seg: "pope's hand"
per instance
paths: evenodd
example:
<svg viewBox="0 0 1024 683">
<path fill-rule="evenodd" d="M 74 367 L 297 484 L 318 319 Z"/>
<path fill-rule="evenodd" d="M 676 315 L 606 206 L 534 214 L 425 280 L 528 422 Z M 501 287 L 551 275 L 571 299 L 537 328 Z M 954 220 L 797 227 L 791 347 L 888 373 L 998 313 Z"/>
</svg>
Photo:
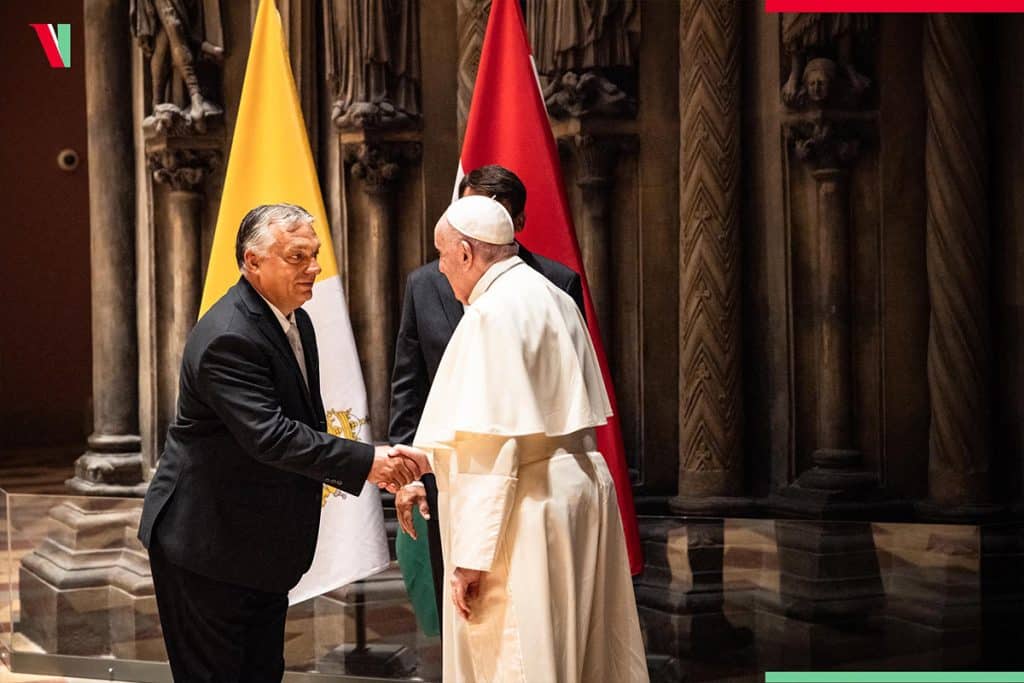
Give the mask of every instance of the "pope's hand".
<svg viewBox="0 0 1024 683">
<path fill-rule="evenodd" d="M 423 519 L 430 519 L 430 509 L 427 501 L 424 487 L 420 484 L 413 483 L 398 490 L 395 499 L 396 512 L 401 529 L 413 539 L 417 539 L 413 518 L 413 507 L 418 506 Z"/>
<path fill-rule="evenodd" d="M 386 489 L 390 492 L 395 493 L 402 487 L 419 478 L 422 473 L 416 465 L 415 460 L 399 457 L 391 457 L 392 449 L 387 446 L 378 446 L 375 451 L 374 460 L 367 478 L 372 483 L 376 484 L 379 488 Z"/>
<path fill-rule="evenodd" d="M 479 596 L 480 583 L 484 575 L 483 571 L 457 567 L 454 571 L 450 580 L 452 599 L 456 610 L 464 619 L 469 620 L 471 615 L 470 601 Z"/>
<path fill-rule="evenodd" d="M 392 457 L 400 457 L 408 460 L 415 464 L 421 476 L 432 471 L 426 451 L 407 445 L 394 445 L 391 450 Z"/>
</svg>

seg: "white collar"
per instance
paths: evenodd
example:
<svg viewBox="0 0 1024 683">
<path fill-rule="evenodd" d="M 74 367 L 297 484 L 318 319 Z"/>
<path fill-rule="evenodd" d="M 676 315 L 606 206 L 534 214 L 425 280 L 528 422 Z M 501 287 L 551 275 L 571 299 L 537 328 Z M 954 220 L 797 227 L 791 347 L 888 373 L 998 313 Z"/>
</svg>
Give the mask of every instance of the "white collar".
<svg viewBox="0 0 1024 683">
<path fill-rule="evenodd" d="M 524 263 L 520 257 L 514 255 L 506 259 L 491 264 L 475 285 L 468 298 L 468 302 L 471 306 L 481 295 L 487 291 L 493 282 L 510 269 Z"/>
</svg>

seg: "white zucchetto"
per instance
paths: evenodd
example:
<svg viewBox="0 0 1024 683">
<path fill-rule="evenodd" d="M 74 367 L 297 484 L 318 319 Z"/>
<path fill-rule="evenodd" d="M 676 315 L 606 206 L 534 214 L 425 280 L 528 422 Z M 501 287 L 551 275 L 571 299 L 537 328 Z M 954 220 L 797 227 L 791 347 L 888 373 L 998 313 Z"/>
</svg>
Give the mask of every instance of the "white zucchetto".
<svg viewBox="0 0 1024 683">
<path fill-rule="evenodd" d="M 458 232 L 486 243 L 497 245 L 511 244 L 514 240 L 515 231 L 513 221 L 505 207 L 494 199 L 480 195 L 473 195 L 459 198 L 449 206 L 445 214 L 446 221 Z"/>
</svg>

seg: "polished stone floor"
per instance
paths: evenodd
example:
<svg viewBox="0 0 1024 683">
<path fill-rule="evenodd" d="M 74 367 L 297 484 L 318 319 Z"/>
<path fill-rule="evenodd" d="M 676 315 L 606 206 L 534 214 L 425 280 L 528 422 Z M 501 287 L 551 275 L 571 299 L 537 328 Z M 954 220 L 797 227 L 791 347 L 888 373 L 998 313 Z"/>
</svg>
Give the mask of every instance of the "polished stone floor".
<svg viewBox="0 0 1024 683">
<path fill-rule="evenodd" d="M 653 681 L 761 681 L 766 670 L 1024 670 L 1024 522 L 1012 521 L 982 525 L 751 519 L 693 519 L 647 516 L 641 522 L 647 562 L 635 585 Z M 6 489 L 0 514 L 0 549 L 8 552 L 0 572 L 0 646 L 8 652 L 102 658 L 104 662 L 160 661 L 163 654 L 144 552 L 134 540 L 134 522 L 142 501 L 74 498 L 59 492 L 70 471 L 39 456 L 40 467 L 33 475 L 32 456 L 23 453 L 0 464 L 0 486 Z M 423 681 L 439 681 L 440 643 L 419 633 L 396 567 L 292 608 L 287 626 L 286 659 L 293 680 L 344 680 L 343 674 Z M 64 681 L 53 677 L 27 677 L 0 669 L 0 681 Z"/>
</svg>

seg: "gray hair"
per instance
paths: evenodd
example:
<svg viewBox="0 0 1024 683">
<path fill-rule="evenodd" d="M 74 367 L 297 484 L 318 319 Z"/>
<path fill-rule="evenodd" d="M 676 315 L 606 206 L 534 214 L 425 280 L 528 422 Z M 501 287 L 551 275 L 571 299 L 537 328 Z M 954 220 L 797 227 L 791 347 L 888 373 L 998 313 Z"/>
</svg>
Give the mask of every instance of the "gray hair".
<svg viewBox="0 0 1024 683">
<path fill-rule="evenodd" d="M 250 250 L 264 256 L 273 239 L 272 226 L 278 225 L 289 231 L 296 229 L 299 225 L 313 223 L 314 217 L 303 208 L 294 204 L 281 203 L 258 206 L 249 211 L 241 222 L 236 239 L 236 260 L 240 270 L 244 270 L 244 254 Z"/>
<path fill-rule="evenodd" d="M 464 240 L 470 245 L 475 256 L 481 259 L 485 264 L 489 265 L 518 254 L 519 246 L 516 242 L 501 245 L 489 243 L 467 235 L 458 230 L 445 219 L 445 224 L 455 239 Z"/>
</svg>

